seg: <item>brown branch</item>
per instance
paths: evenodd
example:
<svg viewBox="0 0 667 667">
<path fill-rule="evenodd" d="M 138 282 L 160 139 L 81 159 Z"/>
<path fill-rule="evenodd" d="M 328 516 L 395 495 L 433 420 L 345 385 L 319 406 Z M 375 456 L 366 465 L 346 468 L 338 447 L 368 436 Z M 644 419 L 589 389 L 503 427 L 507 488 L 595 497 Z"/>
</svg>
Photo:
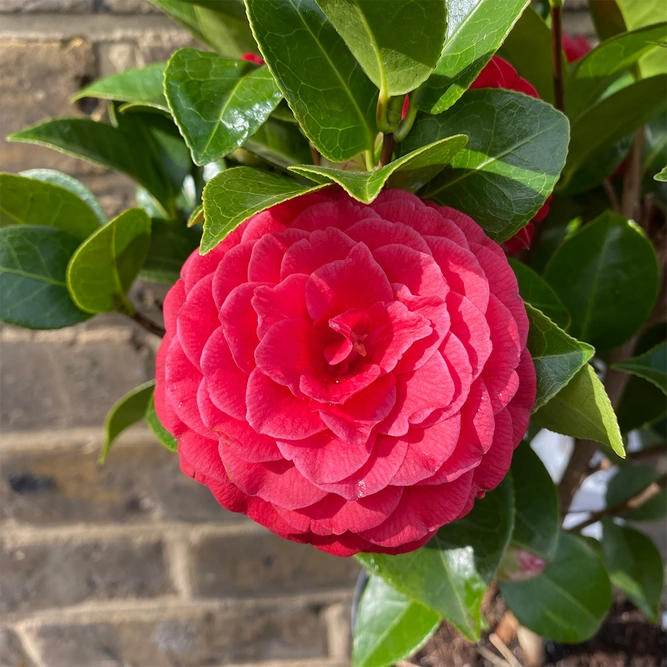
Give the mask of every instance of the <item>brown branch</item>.
<svg viewBox="0 0 667 667">
<path fill-rule="evenodd" d="M 150 320 L 138 312 L 135 312 L 132 316 L 132 319 L 149 332 L 159 337 L 163 338 L 166 332 L 164 328 Z"/>
<path fill-rule="evenodd" d="M 563 70 L 562 43 L 562 3 L 553 3 L 551 8 L 552 36 L 552 59 L 555 107 L 560 111 L 564 111 L 564 93 Z"/>
<path fill-rule="evenodd" d="M 585 528 L 597 522 L 605 516 L 616 516 L 621 515 L 627 510 L 636 508 L 642 505 L 659 493 L 663 489 L 667 487 L 667 474 L 665 474 L 637 495 L 623 502 L 609 508 L 593 512 L 590 517 L 569 529 L 568 532 L 579 532 Z"/>
<path fill-rule="evenodd" d="M 309 142 L 309 146 L 313 162 L 314 165 L 319 166 L 321 163 L 321 156 L 320 154 L 315 147 L 311 142 Z"/>
<path fill-rule="evenodd" d="M 628 160 L 628 164 L 623 183 L 623 190 L 621 211 L 624 216 L 629 219 L 639 220 L 641 212 L 640 200 L 641 192 L 641 164 L 644 141 L 644 128 L 642 127 L 637 131 Z"/>
<path fill-rule="evenodd" d="M 393 133 L 388 133 L 383 135 L 383 141 L 381 153 L 378 165 L 378 167 L 382 167 L 386 165 L 391 161 L 395 144 L 395 138 Z"/>
<path fill-rule="evenodd" d="M 616 213 L 621 214 L 621 207 L 620 202 L 612 184 L 609 179 L 603 180 L 603 188 L 609 200 L 612 210 Z"/>
</svg>

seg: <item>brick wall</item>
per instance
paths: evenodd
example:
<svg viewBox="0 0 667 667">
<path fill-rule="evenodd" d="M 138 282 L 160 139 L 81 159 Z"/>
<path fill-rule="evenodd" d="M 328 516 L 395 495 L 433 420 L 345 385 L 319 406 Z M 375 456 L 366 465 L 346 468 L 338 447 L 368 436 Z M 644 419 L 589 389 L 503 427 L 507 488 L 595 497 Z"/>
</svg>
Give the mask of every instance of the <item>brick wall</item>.
<svg viewBox="0 0 667 667">
<path fill-rule="evenodd" d="M 158 444 L 145 429 L 136 429 L 122 438 L 103 468 L 96 465 L 105 413 L 117 397 L 152 376 L 156 341 L 118 316 L 104 316 L 71 330 L 32 333 L 7 327 L 0 329 L 0 530 L 0 667 L 100 667 L 127 665 L 140 667 L 257 664 L 267 667 L 341 667 L 349 664 L 349 605 L 358 568 L 353 560 L 340 560 L 280 539 L 239 516 L 223 511 L 206 490 L 180 473 L 174 456 Z M 0 0 L 0 134 L 4 135 L 48 118 L 67 115 L 101 116 L 102 108 L 89 101 L 74 107 L 67 101 L 77 90 L 98 77 L 167 58 L 174 49 L 194 43 L 190 36 L 142 0 Z M 43 148 L 0 141 L 0 171 L 18 171 L 38 167 L 55 168 L 77 176 L 97 194 L 108 213 L 115 213 L 132 203 L 132 186 L 126 178 Z M 578 0 L 571 0 L 565 26 L 573 33 L 591 32 Z M 150 300 L 150 292 L 138 296 Z"/>
</svg>

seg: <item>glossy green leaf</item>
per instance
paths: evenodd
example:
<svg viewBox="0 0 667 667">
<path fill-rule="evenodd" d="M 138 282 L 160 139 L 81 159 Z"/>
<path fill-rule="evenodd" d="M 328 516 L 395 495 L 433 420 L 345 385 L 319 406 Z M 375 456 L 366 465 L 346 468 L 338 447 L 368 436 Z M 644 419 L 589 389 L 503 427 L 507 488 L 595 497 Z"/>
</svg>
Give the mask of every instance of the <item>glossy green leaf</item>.
<svg viewBox="0 0 667 667">
<path fill-rule="evenodd" d="M 568 142 L 568 122 L 564 115 L 542 101 L 519 93 L 494 89 L 470 90 L 454 107 L 437 116 L 420 115 L 411 132 L 400 148 L 402 154 L 455 134 L 465 134 L 471 137 L 466 147 L 455 155 L 450 165 L 423 189 L 421 196 L 463 211 L 475 219 L 495 241 L 501 242 L 509 238 L 530 221 L 544 203 L 557 181 L 566 158 Z"/>
<path fill-rule="evenodd" d="M 612 518 L 606 516 L 603 520 L 603 537 L 602 541 L 603 555 L 612 583 L 626 594 L 631 601 L 654 623 L 659 623 L 660 603 L 664 581 L 664 571 L 661 554 L 652 540 L 645 535 L 632 528 L 615 524 Z"/>
<path fill-rule="evenodd" d="M 638 81 L 606 97 L 591 107 L 572 124 L 570 150 L 564 170 L 561 187 L 566 187 L 569 183 L 577 178 L 577 173 L 592 157 L 635 131 L 647 122 L 667 110 L 667 75 L 661 75 Z M 642 104 L 637 104 L 638 99 L 642 100 Z"/>
<path fill-rule="evenodd" d="M 615 453 L 621 457 L 625 457 L 624 447 L 616 416 L 603 385 L 590 365 L 586 364 L 563 389 L 533 415 L 534 422 L 543 428 L 579 439 L 589 439 L 610 446 Z"/>
<path fill-rule="evenodd" d="M 173 452 L 177 452 L 178 443 L 175 437 L 167 431 L 160 421 L 155 409 L 154 402 L 154 395 L 151 395 L 145 414 L 146 421 L 152 431 L 159 441 L 163 445 Z"/>
<path fill-rule="evenodd" d="M 664 22 L 610 38 L 595 48 L 576 63 L 568 80 L 568 88 L 565 96 L 569 118 L 574 120 L 602 95 L 612 82 L 623 72 L 636 63 L 639 58 L 650 50 L 657 49 L 656 42 L 667 41 L 667 23 Z"/>
<path fill-rule="evenodd" d="M 476 502 L 474 508 L 466 517 L 445 526 L 422 548 L 409 554 L 393 556 L 374 554 L 361 554 L 357 557 L 371 573 L 380 576 L 394 588 L 414 600 L 439 613 L 456 626 L 470 641 L 477 641 L 480 635 L 481 603 L 510 539 L 513 526 L 513 494 L 510 481 L 507 477 L 498 488 Z"/>
<path fill-rule="evenodd" d="M 100 228 L 100 222 L 96 214 L 89 205 L 69 190 L 57 185 L 23 176 L 3 173 L 0 177 L 0 226 L 17 225 L 38 225 L 55 227 L 81 240 L 93 233 Z"/>
<path fill-rule="evenodd" d="M 667 14 L 662 0 L 616 0 L 624 21 L 627 30 L 634 30 L 654 24 L 658 21 L 665 21 Z M 654 76 L 655 74 L 667 72 L 667 49 L 655 49 L 642 57 L 639 62 L 639 68 L 641 76 L 646 77 Z"/>
<path fill-rule="evenodd" d="M 104 123 L 100 123 L 84 118 L 69 118 L 49 121 L 10 135 L 8 140 L 43 145 L 125 174 L 147 189 L 158 201 L 165 203 L 170 200 L 171 194 L 169 186 L 162 177 L 162 168 L 155 160 L 150 151 L 145 150 L 146 141 L 145 137 L 129 126 L 123 130 Z"/>
<path fill-rule="evenodd" d="M 436 631 L 441 622 L 441 616 L 436 612 L 406 597 L 391 587 L 379 577 L 370 577 L 360 601 L 354 630 L 353 667 L 388 667 L 416 653 Z"/>
<path fill-rule="evenodd" d="M 650 521 L 656 521 L 663 520 L 667 514 L 667 489 L 663 489 L 638 506 L 623 513 L 623 518 L 629 521 L 635 522 Z"/>
<path fill-rule="evenodd" d="M 467 0 L 463 2 L 448 0 L 447 29 L 443 49 L 434 72 L 419 90 L 415 97 L 415 103 L 420 110 L 433 114 L 439 114 L 454 104 L 472 83 L 502 43 L 529 3 L 529 0 L 505 0 L 501 3 L 491 0 Z"/>
<path fill-rule="evenodd" d="M 153 379 L 128 392 L 113 405 L 107 415 L 105 423 L 105 442 L 100 453 L 98 463 L 104 463 L 116 438 L 126 429 L 144 418 L 148 406 L 153 396 L 155 384 L 155 380 Z"/>
<path fill-rule="evenodd" d="M 650 425 L 662 418 L 667 412 L 667 404 L 664 393 L 653 384 L 637 376 L 630 378 L 617 409 L 618 422 L 622 433 L 626 433 L 630 431 Z"/>
<path fill-rule="evenodd" d="M 94 82 L 78 91 L 71 101 L 89 97 L 138 104 L 168 111 L 168 107 L 163 90 L 163 81 L 166 63 L 155 63 L 140 69 L 132 69 L 109 76 Z"/>
<path fill-rule="evenodd" d="M 22 225 L 0 228 L 0 321 L 31 329 L 57 329 L 80 323 L 91 316 L 76 307 L 69 295 L 65 280 L 67 265 L 80 241 L 67 233 L 52 227 Z"/>
<path fill-rule="evenodd" d="M 561 391 L 593 356 L 595 352 L 594 348 L 573 338 L 566 333 L 540 311 L 526 303 L 526 310 L 528 315 L 530 326 L 527 345 L 534 362 L 537 379 L 537 392 L 534 412 L 542 407 Z"/>
<path fill-rule="evenodd" d="M 555 556 L 558 542 L 560 525 L 560 515 L 557 489 L 544 465 L 538 456 L 531 448 L 529 444 L 524 442 L 514 452 L 510 469 L 513 483 L 515 508 L 515 522 L 512 540 L 514 544 L 548 561 L 552 560 Z"/>
<path fill-rule="evenodd" d="M 243 148 L 272 164 L 283 168 L 298 164 L 310 163 L 312 159 L 308 142 L 301 132 L 296 124 L 282 121 L 270 117 L 255 134 L 246 141 Z"/>
<path fill-rule="evenodd" d="M 323 156 L 334 162 L 343 162 L 361 152 L 373 150 L 377 132 L 375 116 L 378 91 L 357 62 L 340 36 L 326 18 L 314 0 L 247 0 L 247 9 L 252 29 L 264 59 L 306 135 Z"/>
<path fill-rule="evenodd" d="M 187 227 L 190 228 L 196 225 L 204 222 L 204 213 L 203 204 L 196 207 L 192 212 L 189 217 L 187 223 Z"/>
<path fill-rule="evenodd" d="M 589 10 L 595 25 L 596 31 L 601 40 L 605 40 L 627 30 L 623 16 L 617 4 L 616 0 L 589 0 Z"/>
<path fill-rule="evenodd" d="M 192 153 L 194 163 L 204 165 L 220 159 L 242 145 L 267 119 L 282 97 L 280 92 L 267 68 L 257 66 L 247 61 L 224 58 L 212 53 L 187 48 L 176 51 L 169 61 L 165 76 L 165 90 L 170 109 L 176 122 Z"/>
<path fill-rule="evenodd" d="M 624 372 L 639 376 L 651 382 L 667 395 L 667 343 L 663 342 L 647 352 L 643 354 L 623 362 L 617 362 L 613 367 Z"/>
<path fill-rule="evenodd" d="M 547 263 L 543 276 L 560 298 L 571 315 L 572 321 L 570 332 L 575 338 L 589 342 L 599 351 L 611 349 L 621 344 L 636 332 L 651 312 L 658 293 L 658 270 L 655 252 L 651 243 L 637 225 L 616 214 L 608 211 L 566 238 Z"/>
<path fill-rule="evenodd" d="M 609 480 L 606 491 L 605 500 L 607 507 L 615 507 L 622 504 L 639 495 L 648 487 L 655 482 L 661 477 L 661 473 L 655 468 L 643 465 L 633 465 L 621 466 L 614 476 Z"/>
<path fill-rule="evenodd" d="M 663 167 L 661 171 L 654 176 L 654 180 L 661 182 L 667 182 L 667 166 Z"/>
<path fill-rule="evenodd" d="M 32 169 L 20 173 L 20 175 L 31 179 L 50 183 L 70 191 L 87 204 L 95 214 L 101 224 L 105 224 L 108 220 L 106 215 L 99 204 L 94 194 L 84 185 L 76 179 L 68 175 L 58 171 L 49 169 Z"/>
<path fill-rule="evenodd" d="M 563 329 L 567 329 L 570 323 L 569 313 L 557 295 L 543 278 L 527 265 L 512 257 L 507 258 L 516 276 L 521 297 L 532 306 L 539 310 L 557 325 Z"/>
<path fill-rule="evenodd" d="M 318 4 L 332 23 L 368 76 L 380 90 L 383 99 L 408 93 L 416 88 L 428 78 L 438 62 L 443 48 L 446 24 L 445 0 L 393 0 L 390 7 L 385 3 L 374 0 L 317 0 Z M 452 14 L 449 21 L 451 30 Z"/>
<path fill-rule="evenodd" d="M 126 294 L 142 267 L 150 244 L 151 220 L 142 209 L 130 209 L 119 215 L 86 240 L 75 252 L 67 269 L 67 286 L 74 301 L 80 309 L 90 313 L 99 313 L 114 310 L 120 307 L 131 312 L 132 308 L 127 299 Z"/>
<path fill-rule="evenodd" d="M 225 171 L 219 174 L 208 183 L 204 191 L 204 211 L 205 215 L 204 230 L 201 246 L 201 253 L 205 254 L 211 250 L 240 224 L 253 215 L 274 205 L 304 194 L 321 189 L 322 185 L 309 187 L 275 174 L 246 167 L 237 167 Z"/>
<path fill-rule="evenodd" d="M 150 245 L 140 275 L 144 279 L 171 285 L 175 283 L 180 277 L 180 271 L 185 261 L 198 246 L 201 236 L 200 230 L 190 229 L 179 222 L 152 219 Z"/>
<path fill-rule="evenodd" d="M 522 582 L 500 582 L 499 587 L 510 609 L 521 624 L 543 637 L 554 641 L 570 643 L 583 642 L 595 634 L 612 603 L 612 593 L 609 578 L 599 555 L 583 539 L 563 532 L 559 537 L 556 557 L 538 577 Z"/>
<path fill-rule="evenodd" d="M 301 165 L 290 167 L 290 171 L 295 172 L 319 183 L 338 183 L 354 198 L 369 205 L 378 196 L 388 179 L 394 175 L 392 186 L 408 185 L 408 189 L 418 189 L 451 162 L 453 157 L 467 144 L 468 138 L 464 135 L 455 135 L 419 148 L 391 162 L 385 166 L 370 172 L 345 171 L 328 167 L 308 166 Z"/>
</svg>

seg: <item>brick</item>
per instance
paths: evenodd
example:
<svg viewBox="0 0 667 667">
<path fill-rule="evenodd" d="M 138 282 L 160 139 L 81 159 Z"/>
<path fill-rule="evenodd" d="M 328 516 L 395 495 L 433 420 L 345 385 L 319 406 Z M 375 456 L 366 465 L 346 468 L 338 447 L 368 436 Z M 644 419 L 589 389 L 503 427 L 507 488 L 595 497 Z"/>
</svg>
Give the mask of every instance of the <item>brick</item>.
<svg viewBox="0 0 667 667">
<path fill-rule="evenodd" d="M 194 547 L 193 564 L 199 594 L 203 597 L 246 596 L 253 594 L 292 594 L 296 591 L 319 590 L 338 588 L 352 588 L 361 567 L 352 559 L 337 558 L 319 551 L 308 545 L 299 545 L 267 532 L 263 534 L 231 537 L 207 537 Z"/>
<path fill-rule="evenodd" d="M 2 396 L 0 408 L 0 428 L 7 430 L 62 428 L 78 426 L 101 426 L 108 410 L 114 402 L 128 391 L 152 377 L 154 372 L 153 351 L 138 338 L 133 338 L 132 328 L 125 328 L 77 340 L 74 329 L 37 335 L 32 338 L 11 338 L 4 333 L 0 358 L 0 389 Z"/>
<path fill-rule="evenodd" d="M 113 523 L 125 524 L 168 521 L 231 523 L 248 521 L 243 516 L 229 512 L 219 505 L 207 488 L 182 473 L 178 463 L 178 456 L 155 441 L 142 446 L 116 446 L 104 466 L 97 466 L 98 449 L 61 448 L 43 451 L 10 450 L 0 454 L 2 477 L 0 484 L 0 517 L 15 522 L 40 526 L 52 526 L 76 523 L 93 523 L 97 525 Z"/>
<path fill-rule="evenodd" d="M 46 625 L 36 630 L 36 642 L 49 667 L 82 667 L 90 665 L 101 667 L 124 665 L 149 665 L 153 667 L 203 667 L 233 663 L 279 659 L 292 660 L 324 657 L 326 653 L 326 633 L 324 624 L 317 610 L 312 608 L 275 608 L 270 610 L 209 612 L 196 616 L 179 613 L 178 617 L 154 621 L 132 620 L 114 623 L 98 623 L 82 625 Z"/>
<path fill-rule="evenodd" d="M 34 667 L 34 663 L 25 652 L 21 640 L 15 632 L 8 628 L 0 628 L 0 667 Z"/>
<path fill-rule="evenodd" d="M 93 600 L 106 600 L 122 598 L 152 598 L 173 592 L 166 572 L 162 543 L 154 541 L 117 540 L 108 542 L 83 543 L 69 542 L 13 547 L 4 545 L 1 553 L 0 582 L 0 609 L 3 613 L 14 612 L 31 612 L 38 609 L 57 608 Z"/>
<path fill-rule="evenodd" d="M 160 13 L 160 10 L 146 0 L 101 0 L 98 11 L 122 14 L 137 14 Z"/>
<path fill-rule="evenodd" d="M 92 11 L 94 6 L 94 0 L 0 0 L 0 12 L 43 13 L 49 12 L 68 13 L 83 13 Z"/>
<path fill-rule="evenodd" d="M 5 142 L 4 137 L 11 133 L 53 117 L 82 115 L 78 108 L 69 104 L 69 98 L 95 76 L 95 61 L 92 44 L 86 39 L 75 38 L 65 41 L 46 41 L 40 42 L 17 39 L 0 39 L 0 125 L 3 137 L 0 143 L 0 170 L 15 172 L 36 167 L 53 168 L 72 173 L 101 173 L 102 169 L 43 147 L 25 144 Z"/>
</svg>

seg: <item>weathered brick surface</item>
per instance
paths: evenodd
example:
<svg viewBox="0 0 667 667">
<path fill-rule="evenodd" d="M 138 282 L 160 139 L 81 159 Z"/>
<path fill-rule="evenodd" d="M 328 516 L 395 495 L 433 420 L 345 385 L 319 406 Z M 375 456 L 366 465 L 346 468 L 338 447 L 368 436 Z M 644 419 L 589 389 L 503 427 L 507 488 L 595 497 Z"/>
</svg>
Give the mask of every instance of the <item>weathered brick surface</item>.
<svg viewBox="0 0 667 667">
<path fill-rule="evenodd" d="M 173 618 L 147 622 L 140 619 L 133 619 L 123 622 L 57 626 L 49 625 L 39 628 L 36 633 L 36 642 L 49 667 L 78 667 L 132 665 L 151 667 L 203 667 L 233 663 L 281 659 L 292 660 L 323 657 L 327 651 L 325 626 L 319 612 L 311 608 L 272 608 L 259 613 L 240 610 L 230 611 L 213 611 L 194 616 L 182 613 Z"/>
<path fill-rule="evenodd" d="M 97 525 L 179 521 L 195 523 L 209 521 L 221 524 L 246 522 L 245 517 L 227 511 L 217 503 L 208 489 L 180 472 L 177 456 L 147 436 L 148 443 L 143 446 L 119 446 L 113 449 L 105 465 L 97 465 L 98 448 L 94 446 L 86 449 L 75 448 L 29 451 L 14 449 L 0 453 L 0 517 L 18 524 L 52 526 L 85 523 Z"/>
<path fill-rule="evenodd" d="M 0 12 L 13 12 L 34 13 L 52 12 L 75 13 L 84 13 L 93 11 L 95 6 L 95 0 L 0 0 Z"/>
<path fill-rule="evenodd" d="M 0 628 L 0 667 L 35 667 L 33 662 L 26 653 L 19 637 L 14 631 L 8 628 Z"/>
<path fill-rule="evenodd" d="M 131 598 L 151 598 L 172 593 L 173 588 L 167 575 L 162 543 L 155 541 L 114 540 L 80 544 L 74 541 L 51 544 L 37 544 L 25 546 L 3 546 L 0 557 L 0 612 L 6 613 L 65 607 L 86 601 Z"/>
<path fill-rule="evenodd" d="M 354 584 L 360 568 L 354 559 L 343 559 L 328 555 L 309 546 L 299 545 L 267 532 L 259 535 L 238 536 L 233 540 L 221 537 L 208 537 L 196 546 L 193 563 L 199 595 L 206 598 L 230 596 L 247 596 L 257 594 L 292 594 L 296 591 L 300 592 L 330 589 L 336 587 L 350 587 Z"/>
</svg>

